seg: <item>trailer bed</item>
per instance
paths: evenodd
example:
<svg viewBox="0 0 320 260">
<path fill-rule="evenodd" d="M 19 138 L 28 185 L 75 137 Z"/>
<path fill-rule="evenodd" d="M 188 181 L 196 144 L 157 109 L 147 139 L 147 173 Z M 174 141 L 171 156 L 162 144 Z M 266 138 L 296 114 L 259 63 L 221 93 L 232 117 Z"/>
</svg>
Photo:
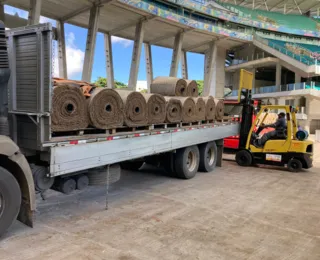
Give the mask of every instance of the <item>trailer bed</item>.
<svg viewBox="0 0 320 260">
<path fill-rule="evenodd" d="M 130 160 L 161 153 L 167 152 L 184 147 L 222 139 L 229 136 L 238 134 L 240 125 L 234 122 L 228 122 L 226 123 L 203 125 L 188 127 L 184 127 L 173 129 L 155 130 L 118 135 L 99 136 L 92 138 L 74 140 L 52 140 L 42 145 L 50 149 L 50 176 L 53 177 L 74 172 Z"/>
</svg>

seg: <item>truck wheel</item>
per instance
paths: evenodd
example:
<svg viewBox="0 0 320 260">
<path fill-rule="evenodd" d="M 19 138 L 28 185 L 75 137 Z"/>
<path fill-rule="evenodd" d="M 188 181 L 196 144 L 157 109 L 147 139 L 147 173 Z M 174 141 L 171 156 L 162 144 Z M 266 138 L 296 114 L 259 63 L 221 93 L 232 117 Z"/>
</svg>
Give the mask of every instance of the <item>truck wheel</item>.
<svg viewBox="0 0 320 260">
<path fill-rule="evenodd" d="M 0 236 L 4 234 L 4 233 L 12 224 L 17 217 L 20 209 L 21 199 L 21 193 L 20 188 L 18 183 L 12 174 L 5 169 L 0 166 Z"/>
<path fill-rule="evenodd" d="M 200 158 L 199 169 L 200 171 L 207 172 L 213 171 L 215 167 L 217 162 L 217 147 L 215 142 L 213 141 L 214 142 L 210 142 L 199 145 Z"/>
<path fill-rule="evenodd" d="M 162 159 L 161 165 L 162 165 L 164 169 L 167 174 L 167 176 L 172 177 L 177 177 L 176 171 L 175 168 L 175 154 L 173 153 L 166 153 Z"/>
<path fill-rule="evenodd" d="M 81 174 L 75 177 L 76 185 L 76 189 L 81 190 L 83 190 L 88 187 L 89 183 L 89 179 L 88 176 L 84 175 L 85 174 Z"/>
<path fill-rule="evenodd" d="M 291 159 L 290 159 L 287 166 L 289 171 L 292 172 L 300 172 L 302 170 L 303 166 L 301 161 L 297 159 L 293 158 Z"/>
<path fill-rule="evenodd" d="M 52 188 L 53 189 L 57 191 L 61 192 L 68 195 L 76 189 L 76 181 L 74 179 L 70 178 L 66 177 L 68 178 L 64 178 L 56 179 L 56 180 Z"/>
<path fill-rule="evenodd" d="M 177 150 L 175 158 L 175 164 L 174 164 L 177 176 L 178 177 L 184 179 L 188 179 L 193 178 L 196 174 L 198 170 L 199 166 L 199 150 L 197 146 L 192 146 L 188 147 Z"/>
<path fill-rule="evenodd" d="M 253 159 L 251 153 L 246 150 L 242 150 L 236 153 L 236 162 L 239 164 L 237 165 L 244 166 L 248 166 L 252 165 Z"/>
<path fill-rule="evenodd" d="M 143 161 L 125 161 L 120 163 L 121 169 L 128 170 L 137 171 L 141 168 L 144 163 Z"/>
</svg>

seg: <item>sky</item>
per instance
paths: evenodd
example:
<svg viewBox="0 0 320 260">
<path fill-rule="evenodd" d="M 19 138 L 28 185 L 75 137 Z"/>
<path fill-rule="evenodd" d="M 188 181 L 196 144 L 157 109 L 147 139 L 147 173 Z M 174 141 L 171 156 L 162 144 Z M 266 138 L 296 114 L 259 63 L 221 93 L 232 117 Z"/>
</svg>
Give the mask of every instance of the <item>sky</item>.
<svg viewBox="0 0 320 260">
<path fill-rule="evenodd" d="M 85 51 L 87 33 L 87 29 L 86 29 L 69 24 L 65 24 L 66 49 L 67 57 L 67 62 L 68 78 L 73 79 L 81 79 L 82 69 Z M 133 41 L 117 37 L 112 37 L 112 43 L 114 70 L 115 79 L 124 83 L 128 83 L 133 46 Z M 169 75 L 172 53 L 172 49 L 165 48 L 156 46 L 152 46 L 152 51 L 153 71 L 154 77 L 161 76 L 165 76 Z M 104 38 L 102 33 L 97 34 L 95 53 L 92 76 L 92 81 L 95 81 L 99 76 L 106 77 L 106 68 L 104 50 Z M 188 73 L 189 79 L 202 80 L 204 71 L 204 55 L 192 53 L 187 53 L 188 67 Z M 138 79 L 140 81 L 146 81 L 146 73 L 144 48 L 142 48 L 139 70 Z M 5 5 L 5 12 L 12 15 L 18 14 L 20 18 L 28 18 L 28 12 L 20 9 Z M 57 55 L 55 55 L 54 73 L 58 77 L 58 64 Z M 56 25 L 55 21 L 41 16 L 40 22 L 51 22 L 54 26 Z M 178 77 L 181 77 L 181 70 L 179 65 Z M 54 48 L 56 49 L 58 43 L 54 42 Z"/>
</svg>

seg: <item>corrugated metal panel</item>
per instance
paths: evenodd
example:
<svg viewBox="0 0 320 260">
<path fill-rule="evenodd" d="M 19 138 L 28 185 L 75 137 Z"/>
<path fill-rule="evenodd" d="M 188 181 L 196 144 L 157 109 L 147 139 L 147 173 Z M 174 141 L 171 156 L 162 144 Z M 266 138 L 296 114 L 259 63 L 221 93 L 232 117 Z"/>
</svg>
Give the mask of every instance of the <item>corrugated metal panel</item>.
<svg viewBox="0 0 320 260">
<path fill-rule="evenodd" d="M 50 124 L 50 117 L 46 115 L 50 113 L 51 107 L 52 69 L 52 28 L 50 24 L 40 25 L 11 30 L 7 34 L 9 46 L 9 56 L 11 75 L 9 97 L 9 106 L 12 113 L 17 115 L 12 117 L 16 120 L 15 128 L 13 131 L 15 134 L 14 138 L 18 143 L 21 148 L 36 150 L 42 149 L 42 143 L 49 140 L 51 135 Z"/>
</svg>

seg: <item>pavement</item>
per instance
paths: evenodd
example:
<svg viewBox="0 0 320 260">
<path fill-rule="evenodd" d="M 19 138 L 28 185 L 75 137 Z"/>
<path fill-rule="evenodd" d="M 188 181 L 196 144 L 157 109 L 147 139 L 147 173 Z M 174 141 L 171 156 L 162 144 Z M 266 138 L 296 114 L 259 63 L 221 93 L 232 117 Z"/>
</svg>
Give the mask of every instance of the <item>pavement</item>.
<svg viewBox="0 0 320 260">
<path fill-rule="evenodd" d="M 68 195 L 63 195 L 51 190 L 45 202 L 38 198 L 38 209 L 36 223 L 32 230 L 17 221 L 0 242 L 0 260 L 83 260 L 115 259 L 119 260 L 154 259 L 213 260 L 217 259 L 236 260 L 248 259 L 320 260 L 320 143 L 317 143 L 315 153 L 315 168 L 299 173 L 291 173 L 281 168 L 256 167 L 242 168 L 231 161 L 224 161 L 223 166 L 210 173 L 198 173 L 196 177 L 190 180 L 179 180 L 164 176 L 162 170 L 145 166 L 140 172 L 123 172 L 122 180 L 111 187 L 109 194 L 109 209 L 105 210 L 106 200 L 105 187 L 91 187 L 84 191 Z"/>
</svg>

